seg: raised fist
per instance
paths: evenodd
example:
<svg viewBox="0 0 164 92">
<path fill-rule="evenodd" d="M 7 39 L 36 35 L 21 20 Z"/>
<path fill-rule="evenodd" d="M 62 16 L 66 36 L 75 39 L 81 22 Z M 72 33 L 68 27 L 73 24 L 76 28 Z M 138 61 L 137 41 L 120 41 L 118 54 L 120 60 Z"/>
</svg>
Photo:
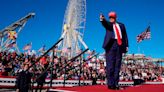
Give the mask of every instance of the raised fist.
<svg viewBox="0 0 164 92">
<path fill-rule="evenodd" d="M 100 21 L 104 21 L 102 20 L 105 19 L 104 15 L 102 14 L 100 14 Z"/>
</svg>

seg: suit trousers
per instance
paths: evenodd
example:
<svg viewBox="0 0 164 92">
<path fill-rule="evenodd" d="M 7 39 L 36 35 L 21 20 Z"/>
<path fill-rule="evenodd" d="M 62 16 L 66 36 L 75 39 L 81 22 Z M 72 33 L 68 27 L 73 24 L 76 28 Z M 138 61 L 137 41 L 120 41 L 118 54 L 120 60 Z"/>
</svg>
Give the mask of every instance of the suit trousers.
<svg viewBox="0 0 164 92">
<path fill-rule="evenodd" d="M 117 43 L 117 40 L 115 40 L 111 48 L 107 51 L 106 52 L 106 69 L 107 81 L 107 85 L 110 86 L 114 87 L 118 86 L 119 78 L 119 74 L 121 66 L 122 57 L 122 53 L 121 48 Z"/>
</svg>

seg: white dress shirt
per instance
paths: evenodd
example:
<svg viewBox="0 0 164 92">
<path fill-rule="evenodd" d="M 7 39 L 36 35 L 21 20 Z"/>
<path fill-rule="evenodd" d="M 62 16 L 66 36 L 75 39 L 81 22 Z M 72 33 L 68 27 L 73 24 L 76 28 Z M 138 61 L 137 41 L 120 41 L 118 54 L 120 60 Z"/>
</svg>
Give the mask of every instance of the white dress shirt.
<svg viewBox="0 0 164 92">
<path fill-rule="evenodd" d="M 115 23 L 117 28 L 118 28 L 120 36 L 121 40 L 122 39 L 122 35 L 120 27 L 118 23 Z M 113 26 L 115 37 L 116 40 L 118 38 L 116 34 L 116 31 L 114 23 Z"/>
</svg>

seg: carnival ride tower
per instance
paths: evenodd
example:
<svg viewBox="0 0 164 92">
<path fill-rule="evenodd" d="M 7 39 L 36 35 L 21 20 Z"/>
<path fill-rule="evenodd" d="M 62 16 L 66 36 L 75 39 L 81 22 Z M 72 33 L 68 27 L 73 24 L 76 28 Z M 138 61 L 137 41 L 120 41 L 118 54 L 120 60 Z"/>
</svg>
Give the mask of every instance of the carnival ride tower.
<svg viewBox="0 0 164 92">
<path fill-rule="evenodd" d="M 72 57 L 76 55 L 78 51 L 79 51 L 83 48 L 87 49 L 88 48 L 84 41 L 83 40 L 84 33 L 85 29 L 86 19 L 86 0 L 69 0 L 68 3 L 65 13 L 63 24 L 62 32 L 61 37 L 61 38 L 65 38 L 64 39 L 58 47 L 60 49 L 67 49 L 68 51 L 67 53 L 68 57 Z M 63 55 L 66 55 L 65 51 Z"/>
<path fill-rule="evenodd" d="M 29 19 L 35 16 L 35 13 L 30 13 L 28 14 L 17 21 L 8 26 L 1 30 L 0 31 L 0 51 L 7 51 L 11 49 L 11 48 L 15 48 L 15 49 L 18 53 L 20 52 L 18 46 L 17 47 L 17 42 L 16 40 L 19 34 L 22 30 L 26 24 Z"/>
</svg>

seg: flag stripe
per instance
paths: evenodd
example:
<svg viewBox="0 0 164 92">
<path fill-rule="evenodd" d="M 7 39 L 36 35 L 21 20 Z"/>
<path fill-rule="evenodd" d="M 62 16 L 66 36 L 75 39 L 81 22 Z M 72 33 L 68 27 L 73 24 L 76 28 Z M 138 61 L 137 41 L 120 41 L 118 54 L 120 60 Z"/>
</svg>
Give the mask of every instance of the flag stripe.
<svg viewBox="0 0 164 92">
<path fill-rule="evenodd" d="M 32 43 L 25 45 L 23 49 L 24 50 L 30 50 L 32 46 Z"/>
<path fill-rule="evenodd" d="M 150 39 L 151 37 L 150 26 L 148 26 L 146 30 L 140 34 L 138 36 L 137 34 L 136 40 L 137 38 L 137 43 L 139 43 L 146 39 Z"/>
</svg>

